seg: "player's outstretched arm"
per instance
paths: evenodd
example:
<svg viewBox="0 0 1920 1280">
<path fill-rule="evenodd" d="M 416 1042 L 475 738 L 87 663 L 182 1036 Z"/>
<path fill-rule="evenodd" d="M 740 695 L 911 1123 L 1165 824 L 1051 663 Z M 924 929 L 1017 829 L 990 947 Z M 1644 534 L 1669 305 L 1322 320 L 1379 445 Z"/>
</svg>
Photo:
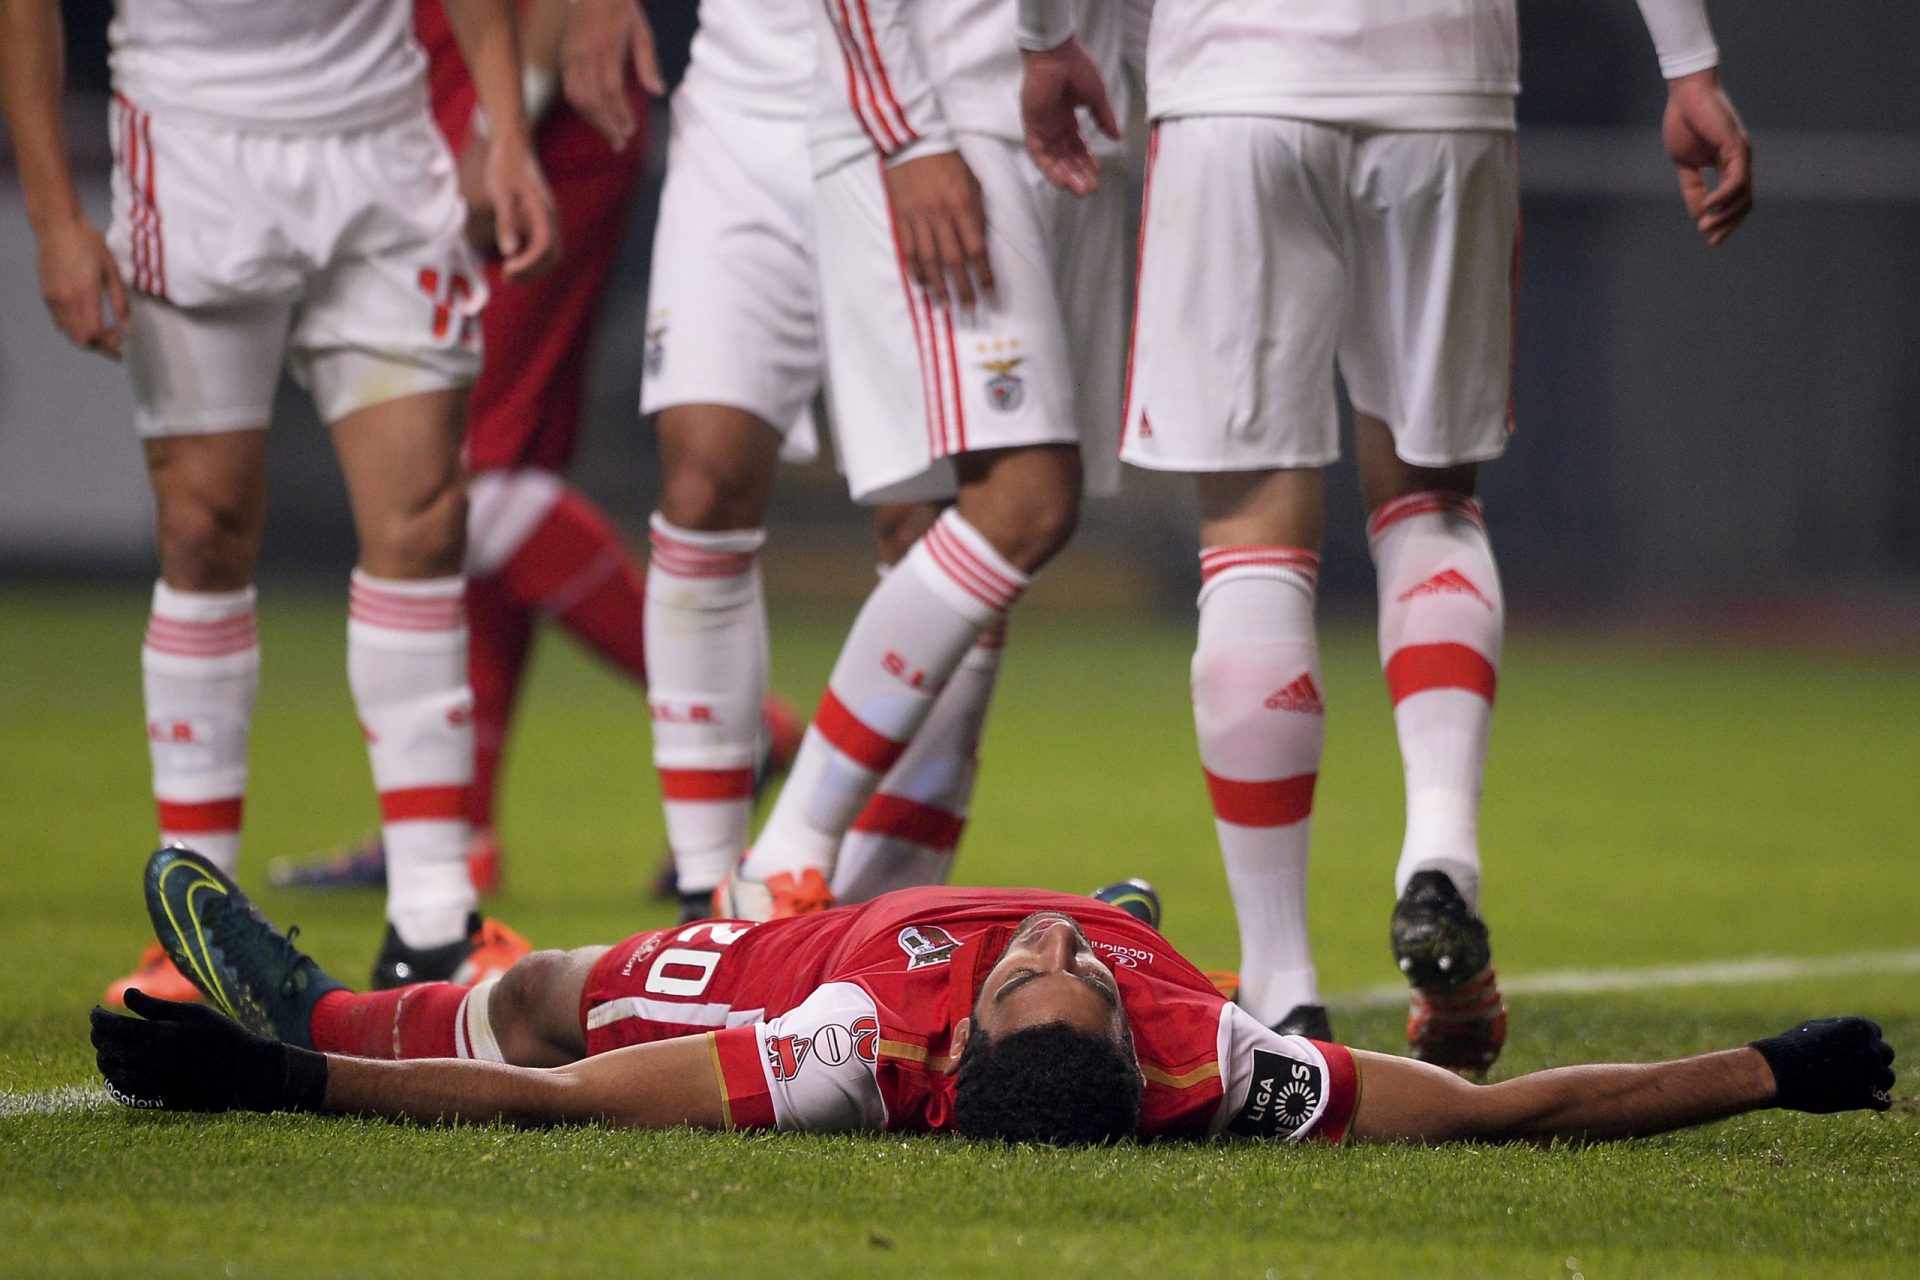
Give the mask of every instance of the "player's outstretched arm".
<svg viewBox="0 0 1920 1280">
<path fill-rule="evenodd" d="M 576 0 L 567 15 L 561 44 L 560 61 L 565 94 L 570 104 L 618 150 L 625 150 L 637 128 L 627 91 L 629 65 L 642 88 L 654 96 L 664 95 L 665 87 L 649 23 L 636 0 Z"/>
<path fill-rule="evenodd" d="M 38 245 L 38 269 L 44 298 L 58 327 L 74 343 L 118 359 L 129 328 L 127 293 L 103 236 L 84 213 L 74 184 L 62 137 L 63 34 L 57 0 L 0 0 L 0 101 L 12 135 L 28 214 Z"/>
<path fill-rule="evenodd" d="M 129 1018 L 96 1007 L 90 1021 L 98 1066 L 112 1095 L 131 1106 L 193 1111 L 300 1111 L 379 1116 L 428 1123 L 457 1120 L 538 1126 L 594 1122 L 633 1127 L 724 1126 L 727 1113 L 710 1045 L 704 1036 L 627 1048 L 558 1068 L 530 1068 L 467 1060 L 380 1061 L 311 1052 L 257 1036 L 207 1006 L 158 1000 L 136 990 L 128 995 Z"/>
<path fill-rule="evenodd" d="M 1575 1066 L 1541 1071 L 1489 1086 L 1473 1085 L 1437 1067 L 1402 1058 L 1356 1051 L 1363 1085 L 1352 1131 L 1356 1137 L 1380 1142 L 1605 1140 L 1658 1134 L 1769 1107 L 1825 1113 L 1859 1109 L 1885 1110 L 1890 1104 L 1893 1052 L 1876 1024 L 1862 1017 L 1814 1020 L 1746 1047 L 1663 1063 Z"/>
<path fill-rule="evenodd" d="M 533 277 L 551 266 L 558 252 L 558 220 L 553 198 L 535 157 L 523 99 L 521 64 L 513 0 L 446 0 L 445 11 L 472 78 L 487 131 L 484 183 L 492 209 L 494 234 L 502 256 L 503 273 L 509 281 Z"/>
</svg>

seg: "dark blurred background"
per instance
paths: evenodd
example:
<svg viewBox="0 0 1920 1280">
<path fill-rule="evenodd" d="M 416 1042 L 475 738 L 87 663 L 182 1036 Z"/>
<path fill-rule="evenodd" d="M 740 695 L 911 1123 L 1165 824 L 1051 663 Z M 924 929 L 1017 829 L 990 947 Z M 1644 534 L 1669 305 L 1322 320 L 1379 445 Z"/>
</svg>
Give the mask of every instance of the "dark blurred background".
<svg viewBox="0 0 1920 1280">
<path fill-rule="evenodd" d="M 1742 0 L 1715 8 L 1725 81 L 1755 136 L 1758 210 L 1727 246 L 1709 252 L 1690 229 L 1657 138 L 1665 91 L 1632 0 L 1523 0 L 1522 166 L 1524 229 L 1516 398 L 1519 435 L 1482 482 L 1510 597 L 1521 619 L 1683 630 L 1735 628 L 1817 642 L 1910 645 L 1920 638 L 1920 160 L 1920 9 L 1912 0 Z M 9 161 L 0 167 L 0 574 L 151 573 L 150 514 L 121 371 L 64 346 L 38 300 L 33 248 Z M 1185 480 L 1131 471 L 1122 497 L 1092 504 L 1080 540 L 1037 594 L 1055 600 L 1188 609 L 1196 578 Z M 649 511 L 656 477 L 651 433 L 635 418 L 652 192 L 637 207 L 594 360 L 590 423 L 576 477 L 635 531 Z M 338 579 L 352 560 L 352 538 L 337 470 L 308 406 L 287 390 L 274 429 L 272 507 L 262 576 Z M 786 475 L 775 513 L 767 579 L 774 594 L 861 595 L 872 581 L 865 523 L 828 465 Z M 105 223 L 106 3 L 69 0 L 70 134 L 91 205 Z M 1362 605 L 1373 590 L 1351 470 L 1336 469 L 1324 588 L 1331 609 Z M 665 45 L 684 49 L 690 5 L 654 5 Z M 657 113 L 653 165 L 660 166 L 665 109 Z"/>
</svg>

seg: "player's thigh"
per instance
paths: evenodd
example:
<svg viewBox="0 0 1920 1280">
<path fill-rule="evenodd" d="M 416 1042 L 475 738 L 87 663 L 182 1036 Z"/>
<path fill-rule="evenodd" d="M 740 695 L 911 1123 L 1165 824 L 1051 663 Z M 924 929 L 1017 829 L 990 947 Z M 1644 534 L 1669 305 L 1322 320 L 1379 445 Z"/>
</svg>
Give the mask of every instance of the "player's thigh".
<svg viewBox="0 0 1920 1280">
<path fill-rule="evenodd" d="M 328 424 L 340 463 L 361 548 L 360 566 L 375 576 L 407 579 L 446 576 L 460 572 L 465 547 L 466 497 L 460 454 L 466 392 L 463 387 L 421 391 L 368 405 Z"/>
<path fill-rule="evenodd" d="M 248 583 L 265 521 L 266 430 L 280 372 L 289 308 L 283 301 L 182 308 L 150 295 L 134 294 L 127 358 L 135 391 L 136 421 L 155 501 L 156 534 L 163 578 L 182 590 L 229 590 Z"/>
<path fill-rule="evenodd" d="M 1339 363 L 1355 410 L 1389 425 L 1398 457 L 1419 468 L 1443 468 L 1490 459 L 1504 451 L 1510 427 L 1517 184 L 1513 136 L 1501 131 L 1379 132 L 1358 137 L 1350 176 L 1351 286 L 1339 343 Z"/>
<path fill-rule="evenodd" d="M 1338 425 L 1332 378 L 1335 343 L 1347 286 L 1343 175 L 1351 142 L 1345 130 L 1301 121 L 1248 117 L 1193 117 L 1161 121 L 1150 138 L 1122 458 L 1144 468 L 1194 472 L 1323 467 L 1338 457 Z"/>
<path fill-rule="evenodd" d="M 1317 553 L 1323 539 L 1325 518 L 1324 472 L 1317 468 L 1285 468 L 1247 472 L 1206 472 L 1195 476 L 1200 542 L 1203 549 L 1235 547 L 1285 547 Z"/>
<path fill-rule="evenodd" d="M 813 245 L 812 182 L 807 166 L 804 124 L 749 117 L 689 100 L 684 93 L 676 101 L 650 279 L 646 342 L 642 363 L 641 413 L 651 416 L 681 406 L 724 406 L 753 415 L 777 434 L 790 460 L 810 459 L 818 449 L 808 412 L 821 383 L 822 355 Z"/>
<path fill-rule="evenodd" d="M 506 1061 L 523 1066 L 554 1066 L 586 1056 L 586 1035 L 581 1016 L 582 998 L 593 967 L 609 949 L 603 945 L 564 951 L 539 951 L 523 958 L 503 975 L 488 997 L 489 1027 Z"/>
<path fill-rule="evenodd" d="M 1478 464 L 1471 462 L 1441 467 L 1426 467 L 1409 463 L 1398 455 L 1392 429 L 1389 424 L 1369 414 L 1355 410 L 1354 416 L 1354 452 L 1364 508 L 1370 513 L 1397 499 L 1417 493 L 1440 491 L 1472 496 L 1477 486 Z"/>
</svg>

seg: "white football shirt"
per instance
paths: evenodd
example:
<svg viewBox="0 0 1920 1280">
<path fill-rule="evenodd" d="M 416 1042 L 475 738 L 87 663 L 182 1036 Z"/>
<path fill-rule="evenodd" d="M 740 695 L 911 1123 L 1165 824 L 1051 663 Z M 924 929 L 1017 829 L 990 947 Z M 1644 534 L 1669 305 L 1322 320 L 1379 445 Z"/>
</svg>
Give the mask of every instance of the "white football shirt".
<svg viewBox="0 0 1920 1280">
<path fill-rule="evenodd" d="M 1019 107 L 1022 67 L 1016 42 L 1015 0 L 812 0 L 819 54 L 811 129 L 814 171 L 821 174 L 848 162 L 878 154 L 896 160 L 953 149 L 953 135 L 965 132 L 1019 141 L 1023 136 Z M 1073 0 L 1078 36 L 1102 72 L 1118 118 L 1124 123 L 1128 113 L 1128 79 L 1124 73 L 1128 5 L 1112 0 Z M 1089 141 L 1096 154 L 1116 154 L 1122 147 L 1090 129 Z"/>
<path fill-rule="evenodd" d="M 164 120 L 252 132 L 335 132 L 378 125 L 426 108 L 425 59 L 413 36 L 411 0 L 116 0 L 116 16 L 110 27 L 110 65 L 115 89 L 140 108 Z"/>
<path fill-rule="evenodd" d="M 1148 108 L 1154 119 L 1193 115 L 1270 115 L 1392 129 L 1512 129 L 1519 78 L 1518 31 L 1514 0 L 1156 0 L 1148 47 Z"/>
<path fill-rule="evenodd" d="M 759 117 L 796 120 L 805 119 L 811 105 L 815 79 L 813 19 L 809 11 L 820 0 L 703 0 L 699 12 L 699 27 L 691 47 L 691 62 L 678 92 L 697 102 L 711 102 L 734 112 Z"/>
</svg>

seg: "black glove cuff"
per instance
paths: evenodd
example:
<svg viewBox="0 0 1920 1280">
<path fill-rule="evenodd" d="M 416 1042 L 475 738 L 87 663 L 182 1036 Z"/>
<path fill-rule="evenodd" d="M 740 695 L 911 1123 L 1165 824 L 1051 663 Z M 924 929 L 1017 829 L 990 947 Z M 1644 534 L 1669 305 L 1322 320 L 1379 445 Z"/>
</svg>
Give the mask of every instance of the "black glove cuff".
<svg viewBox="0 0 1920 1280">
<path fill-rule="evenodd" d="M 318 1111 L 322 1109 L 329 1077 L 328 1059 L 324 1054 L 293 1046 L 284 1046 L 283 1109 L 301 1111 Z"/>
<path fill-rule="evenodd" d="M 1809 1060 L 1804 1041 L 1790 1033 L 1753 1041 L 1749 1046 L 1760 1053 L 1769 1066 L 1776 1084 L 1774 1106 L 1787 1109 L 1805 1110 L 1819 1086 L 1815 1064 Z"/>
</svg>

